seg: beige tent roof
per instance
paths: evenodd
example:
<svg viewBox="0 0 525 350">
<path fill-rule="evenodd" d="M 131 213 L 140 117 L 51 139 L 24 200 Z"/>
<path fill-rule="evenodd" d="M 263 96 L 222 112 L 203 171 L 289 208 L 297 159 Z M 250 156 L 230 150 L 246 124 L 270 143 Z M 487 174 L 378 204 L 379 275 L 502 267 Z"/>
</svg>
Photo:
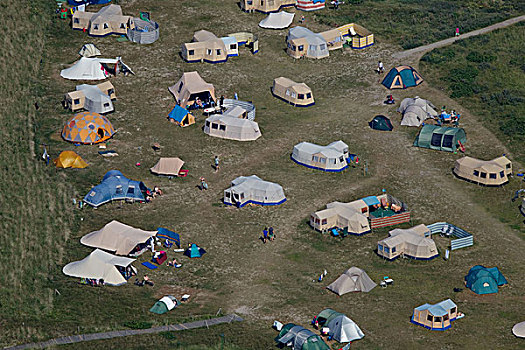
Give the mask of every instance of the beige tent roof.
<svg viewBox="0 0 525 350">
<path fill-rule="evenodd" d="M 377 284 L 372 281 L 365 271 L 356 267 L 352 267 L 347 270 L 337 279 L 332 283 L 326 287 L 326 288 L 339 295 L 345 294 L 349 292 L 368 292 L 372 290 Z"/>
<path fill-rule="evenodd" d="M 396 246 L 404 242 L 411 244 L 415 246 L 435 246 L 434 241 L 430 238 L 425 238 L 425 233 L 430 232 L 430 231 L 425 225 L 421 224 L 420 225 L 407 229 L 395 229 L 389 232 L 389 237 L 378 242 L 381 244 L 390 247 Z"/>
<path fill-rule="evenodd" d="M 99 249 L 96 249 L 88 256 L 82 260 L 69 263 L 63 269 L 63 273 L 69 276 L 93 279 L 103 279 L 106 284 L 115 285 L 120 285 L 126 283 L 126 280 L 115 266 L 126 267 L 136 260 L 134 259 L 123 257 L 119 257 L 103 251 Z"/>
<path fill-rule="evenodd" d="M 217 40 L 219 38 L 214 34 L 206 30 L 200 30 L 196 32 L 195 32 L 193 36 L 193 41 L 196 42 L 200 42 L 213 40 Z"/>
<path fill-rule="evenodd" d="M 151 172 L 160 175 L 166 175 L 177 176 L 184 163 L 180 158 L 176 157 L 172 158 L 160 158 L 158 162 L 156 163 L 154 167 L 150 168 Z"/>
<path fill-rule="evenodd" d="M 85 57 L 92 57 L 96 56 L 101 55 L 101 53 L 97 47 L 92 43 L 87 43 L 89 44 L 84 44 L 81 48 L 79 52 L 79 55 Z"/>
<path fill-rule="evenodd" d="M 151 237 L 156 235 L 157 231 L 145 231 L 113 220 L 98 231 L 94 231 L 82 237 L 80 241 L 84 245 L 96 248 L 99 248 L 114 252 L 119 255 L 128 255 L 139 243 L 144 243 Z"/>
<path fill-rule="evenodd" d="M 196 71 L 184 73 L 176 84 L 168 88 L 169 90 L 174 96 L 178 103 L 181 107 L 185 108 L 188 101 L 187 101 L 191 94 L 207 91 L 211 93 L 213 99 L 215 100 L 215 92 L 213 84 L 207 83 Z M 179 93 L 179 87 L 182 82 L 182 86 Z"/>
<path fill-rule="evenodd" d="M 504 156 L 488 161 L 481 160 L 466 156 L 455 161 L 462 166 L 472 169 L 476 169 L 483 170 L 489 172 L 498 172 L 505 169 L 506 164 L 510 163 L 510 160 Z"/>
<path fill-rule="evenodd" d="M 518 337 L 525 338 L 525 321 L 523 322 L 521 322 L 514 325 L 512 329 L 513 334 Z"/>
<path fill-rule="evenodd" d="M 279 77 L 274 79 L 274 83 L 275 83 L 288 88 L 292 88 L 299 93 L 306 93 L 311 92 L 311 89 L 304 83 L 297 83 L 290 79 L 285 77 Z"/>
</svg>

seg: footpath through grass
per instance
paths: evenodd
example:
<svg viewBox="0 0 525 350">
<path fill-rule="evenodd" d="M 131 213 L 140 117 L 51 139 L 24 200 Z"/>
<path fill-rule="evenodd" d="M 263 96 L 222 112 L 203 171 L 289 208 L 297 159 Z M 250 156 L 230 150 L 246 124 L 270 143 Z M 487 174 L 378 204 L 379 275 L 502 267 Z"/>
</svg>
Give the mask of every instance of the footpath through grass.
<svg viewBox="0 0 525 350">
<path fill-rule="evenodd" d="M 481 116 L 483 120 L 510 149 L 517 159 L 523 164 L 525 160 L 525 150 L 523 146 L 525 141 L 525 57 L 523 47 L 525 39 L 525 23 L 520 23 L 514 26 L 498 30 L 489 34 L 460 41 L 448 47 L 437 49 L 423 56 L 421 64 L 421 72 L 432 84 L 446 90 L 450 96 L 474 113 Z"/>
<path fill-rule="evenodd" d="M 348 0 L 337 10 L 319 12 L 314 15 L 320 23 L 335 26 L 353 22 L 364 26 L 381 38 L 385 38 L 400 45 L 405 49 L 409 49 L 450 37 L 455 33 L 455 28 L 459 27 L 461 32 L 467 32 L 484 27 L 521 14 L 525 13 L 525 2 L 521 0 L 517 1 L 503 0 L 483 0 L 479 1 L 465 0 L 429 0 L 425 1 L 415 0 Z"/>
</svg>

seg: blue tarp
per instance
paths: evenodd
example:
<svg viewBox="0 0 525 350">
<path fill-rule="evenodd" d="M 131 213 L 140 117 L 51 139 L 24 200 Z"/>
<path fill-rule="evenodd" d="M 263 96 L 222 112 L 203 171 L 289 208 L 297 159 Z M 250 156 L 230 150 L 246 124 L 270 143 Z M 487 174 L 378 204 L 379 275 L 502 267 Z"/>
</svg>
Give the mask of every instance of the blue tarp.
<svg viewBox="0 0 525 350">
<path fill-rule="evenodd" d="M 111 170 L 106 173 L 101 183 L 90 190 L 84 198 L 84 202 L 92 206 L 97 207 L 110 201 L 115 200 L 121 200 L 130 199 L 136 201 L 145 201 L 144 191 L 145 192 L 149 190 L 144 184 L 143 182 L 131 180 L 127 178 L 118 170 Z"/>
<path fill-rule="evenodd" d="M 105 4 L 106 4 L 112 1 L 110 0 L 68 0 L 68 4 L 71 5 L 76 6 L 84 4 L 88 5 Z"/>
<path fill-rule="evenodd" d="M 377 197 L 375 196 L 369 196 L 362 199 L 366 204 L 368 206 L 379 205 L 380 203 Z"/>
<path fill-rule="evenodd" d="M 180 238 L 179 234 L 176 233 L 165 228 L 158 227 L 157 231 L 157 235 L 156 237 L 160 239 L 164 239 L 174 244 L 179 248 L 180 248 Z"/>
<path fill-rule="evenodd" d="M 180 107 L 179 105 L 175 105 L 171 112 L 169 113 L 168 117 L 169 119 L 173 119 L 178 122 L 181 123 L 183 123 L 182 122 L 189 112 L 184 108 Z"/>
</svg>

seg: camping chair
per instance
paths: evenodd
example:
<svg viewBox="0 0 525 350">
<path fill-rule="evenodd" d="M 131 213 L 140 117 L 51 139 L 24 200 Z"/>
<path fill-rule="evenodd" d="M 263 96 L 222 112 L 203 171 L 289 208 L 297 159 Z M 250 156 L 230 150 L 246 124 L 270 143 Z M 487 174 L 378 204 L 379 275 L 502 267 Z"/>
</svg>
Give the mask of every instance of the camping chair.
<svg viewBox="0 0 525 350">
<path fill-rule="evenodd" d="M 181 169 L 178 174 L 178 177 L 186 177 L 188 175 L 189 171 L 190 170 L 185 169 Z"/>
<path fill-rule="evenodd" d="M 337 229 L 335 228 L 334 227 L 331 231 L 333 236 L 335 237 L 339 237 L 340 235 Z"/>
</svg>

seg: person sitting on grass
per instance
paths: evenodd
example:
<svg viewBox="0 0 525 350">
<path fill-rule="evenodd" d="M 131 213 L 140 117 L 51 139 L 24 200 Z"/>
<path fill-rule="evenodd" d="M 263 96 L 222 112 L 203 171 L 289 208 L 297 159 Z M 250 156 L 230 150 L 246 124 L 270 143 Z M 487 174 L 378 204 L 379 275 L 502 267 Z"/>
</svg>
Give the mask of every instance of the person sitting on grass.
<svg viewBox="0 0 525 350">
<path fill-rule="evenodd" d="M 274 241 L 275 237 L 276 237 L 274 231 L 273 227 L 270 227 L 269 229 L 269 233 L 268 237 L 270 241 Z"/>
<path fill-rule="evenodd" d="M 178 268 L 179 268 L 183 265 L 180 263 L 178 263 L 176 259 L 173 259 L 173 261 L 168 261 L 167 266 L 175 267 Z"/>
<path fill-rule="evenodd" d="M 266 242 L 268 238 L 268 230 L 266 226 L 263 230 L 263 235 L 262 237 L 263 243 L 267 243 Z"/>
<path fill-rule="evenodd" d="M 144 275 L 143 280 L 143 285 L 146 284 L 152 286 L 154 285 L 154 282 L 150 280 L 148 276 L 146 275 Z"/>
</svg>

